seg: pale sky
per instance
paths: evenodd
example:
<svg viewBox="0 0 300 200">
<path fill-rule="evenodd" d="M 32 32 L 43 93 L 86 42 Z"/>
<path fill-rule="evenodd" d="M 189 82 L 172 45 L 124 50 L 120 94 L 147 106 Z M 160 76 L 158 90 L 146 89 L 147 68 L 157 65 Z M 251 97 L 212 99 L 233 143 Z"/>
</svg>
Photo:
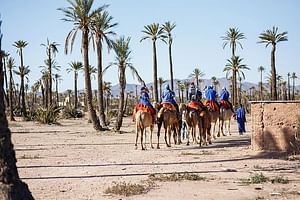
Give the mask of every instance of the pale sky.
<svg viewBox="0 0 300 200">
<path fill-rule="evenodd" d="M 277 1 L 272 0 L 148 0 L 94 0 L 94 8 L 109 3 L 108 11 L 119 25 L 113 30 L 120 36 L 131 37 L 131 61 L 147 84 L 152 81 L 152 44 L 149 40 L 140 43 L 143 33 L 144 26 L 155 22 L 161 24 L 167 21 L 176 22 L 176 27 L 173 31 L 174 42 L 172 47 L 173 53 L 174 77 L 178 79 L 186 79 L 194 69 L 198 68 L 205 73 L 204 79 L 210 79 L 213 75 L 218 78 L 225 77 L 224 67 L 231 55 L 230 47 L 222 48 L 223 42 L 221 38 L 230 27 L 236 27 L 243 33 L 247 39 L 241 41 L 244 49 L 238 48 L 236 54 L 244 58 L 244 62 L 251 70 L 245 72 L 247 82 L 257 83 L 259 79 L 258 66 L 266 67 L 265 77 L 270 70 L 270 57 L 271 47 L 265 48 L 265 44 L 258 44 L 258 37 L 260 33 L 275 26 L 279 27 L 279 32 L 288 31 L 288 41 L 279 43 L 276 52 L 276 65 L 278 74 L 286 79 L 288 72 L 295 72 L 299 77 L 300 73 L 299 63 L 300 53 L 300 44 L 299 40 L 300 32 L 300 1 L 294 0 Z M 45 47 L 39 45 L 47 42 L 47 37 L 52 42 L 60 44 L 58 53 L 55 59 L 60 67 L 63 80 L 60 84 L 60 91 L 73 88 L 73 74 L 67 74 L 66 69 L 71 61 L 83 61 L 80 52 L 80 43 L 81 35 L 78 34 L 72 55 L 64 55 L 64 42 L 68 32 L 73 28 L 72 24 L 61 20 L 65 16 L 57 8 L 67 7 L 68 3 L 64 0 L 0 0 L 0 11 L 2 22 L 2 30 L 3 36 L 2 49 L 9 52 L 11 56 L 15 58 L 16 66 L 20 65 L 20 60 L 13 43 L 18 40 L 24 40 L 28 42 L 28 46 L 24 50 L 24 65 L 30 66 L 29 85 L 33 84 L 41 75 L 39 66 L 43 65 L 46 57 Z M 170 80 L 169 71 L 168 46 L 161 41 L 157 41 L 158 67 L 158 76 Z M 117 68 L 108 70 L 103 79 L 110 82 L 114 85 L 118 83 Z M 113 61 L 115 56 L 113 50 L 108 54 L 105 46 L 104 67 Z M 90 63 L 96 67 L 96 55 L 91 49 L 90 58 Z M 137 80 L 132 79 L 131 72 L 127 72 L 127 83 L 138 84 Z M 83 74 L 81 74 L 79 89 L 84 89 Z M 96 88 L 96 82 L 93 80 L 93 87 Z"/>
</svg>

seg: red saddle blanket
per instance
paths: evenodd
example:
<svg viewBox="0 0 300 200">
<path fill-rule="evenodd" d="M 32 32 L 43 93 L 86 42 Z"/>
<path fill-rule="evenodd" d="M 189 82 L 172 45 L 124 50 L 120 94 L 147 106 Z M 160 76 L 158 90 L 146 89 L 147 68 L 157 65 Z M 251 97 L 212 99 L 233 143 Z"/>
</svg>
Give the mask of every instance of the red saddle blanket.
<svg viewBox="0 0 300 200">
<path fill-rule="evenodd" d="M 196 109 L 197 110 L 201 108 L 201 104 L 198 102 L 193 101 L 189 103 L 188 104 L 187 106 L 193 109 Z"/>
<path fill-rule="evenodd" d="M 163 104 L 162 102 L 162 107 L 167 108 L 165 109 L 176 110 L 175 106 L 174 105 L 170 103 L 164 102 Z"/>
<path fill-rule="evenodd" d="M 228 101 L 222 100 L 220 102 L 221 107 L 222 105 L 227 111 L 227 109 L 231 109 L 230 103 Z"/>
<path fill-rule="evenodd" d="M 138 103 L 140 104 L 138 104 L 135 106 L 135 110 L 138 111 L 140 110 L 148 112 L 152 115 L 156 114 L 155 113 L 155 110 L 150 107 L 146 105 L 142 104 Z"/>
<path fill-rule="evenodd" d="M 215 101 L 207 100 L 205 100 L 204 104 L 207 108 L 208 106 L 210 110 L 215 111 L 219 111 L 219 107 Z"/>
</svg>

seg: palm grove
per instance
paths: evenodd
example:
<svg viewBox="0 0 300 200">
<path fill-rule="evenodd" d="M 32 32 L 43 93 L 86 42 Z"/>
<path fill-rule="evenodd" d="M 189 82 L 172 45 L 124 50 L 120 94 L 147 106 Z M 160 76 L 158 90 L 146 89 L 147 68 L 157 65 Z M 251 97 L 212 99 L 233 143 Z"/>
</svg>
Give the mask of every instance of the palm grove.
<svg viewBox="0 0 300 200">
<path fill-rule="evenodd" d="M 117 67 L 119 80 L 119 94 L 114 102 L 118 104 L 114 129 L 118 131 L 122 125 L 122 120 L 131 94 L 125 91 L 126 83 L 126 71 L 130 70 L 141 84 L 145 83 L 135 67 L 131 62 L 130 37 L 117 36 L 113 29 L 118 25 L 107 10 L 107 5 L 96 7 L 93 0 L 68 0 L 69 7 L 58 9 L 62 15 L 62 21 L 71 24 L 72 28 L 66 35 L 64 47 L 65 54 L 69 54 L 73 51 L 82 51 L 82 60 L 70 61 L 67 71 L 74 79 L 74 89 L 67 91 L 68 100 L 72 99 L 71 107 L 63 109 L 75 114 L 80 101 L 84 101 L 89 120 L 97 131 L 106 130 L 108 119 L 110 99 L 110 83 L 104 80 L 103 76 L 110 67 Z M 62 80 L 59 73 L 61 68 L 55 59 L 61 45 L 48 39 L 45 43 L 41 44 L 41 48 L 45 49 L 45 59 L 44 64 L 40 66 L 41 72 L 41 78 L 34 83 L 30 89 L 27 81 L 30 73 L 30 67 L 24 63 L 24 52 L 29 42 L 22 40 L 15 41 L 12 45 L 16 48 L 19 57 L 15 60 L 8 52 L 2 51 L 5 86 L 5 101 L 8 108 L 10 120 L 14 120 L 14 115 L 20 115 L 26 120 L 51 117 L 56 118 L 60 110 L 59 103 L 63 98 L 62 94 L 58 92 L 58 86 Z M 257 88 L 250 88 L 250 92 L 242 91 L 242 84 L 245 79 L 245 71 L 251 69 L 243 61 L 242 57 L 238 53 L 238 47 L 243 48 L 242 41 L 246 39 L 245 35 L 238 28 L 232 27 L 221 38 L 223 42 L 223 48 L 229 47 L 231 51 L 231 57 L 227 61 L 223 70 L 230 84 L 232 102 L 235 106 L 243 101 L 250 100 L 284 99 L 288 100 L 295 99 L 295 81 L 298 77 L 294 72 L 288 73 L 288 80 L 284 81 L 283 76 L 276 73 L 275 51 L 279 42 L 287 41 L 287 32 L 279 33 L 277 26 L 263 32 L 258 36 L 258 43 L 262 43 L 272 47 L 271 51 L 270 74 L 266 75 L 267 82 L 263 84 L 263 75 L 267 67 L 259 66 L 258 71 L 260 81 Z M 152 57 L 153 84 L 150 88 L 153 100 L 160 101 L 162 86 L 166 81 L 163 77 L 158 77 L 157 42 L 164 42 L 169 50 L 166 58 L 169 62 L 170 82 L 171 90 L 176 90 L 178 101 L 183 102 L 187 100 L 189 84 L 191 78 L 195 81 L 198 88 L 202 88 L 203 77 L 205 76 L 203 68 L 196 67 L 185 81 L 174 81 L 174 71 L 172 57 L 173 31 L 176 27 L 175 23 L 168 21 L 163 24 L 155 23 L 145 25 L 142 31 L 140 42 L 147 40 L 152 42 Z M 103 53 L 104 49 L 113 50 L 116 58 L 107 66 L 103 66 Z M 78 74 L 84 71 L 84 80 L 85 90 L 83 94 L 78 94 Z M 96 67 L 89 65 L 89 49 L 96 51 L 97 61 Z M 97 91 L 92 90 L 91 80 L 95 76 L 97 80 Z M 216 88 L 220 87 L 217 77 L 211 77 L 211 82 Z M 74 43 L 81 40 L 81 49 L 73 49 Z M 20 76 L 20 83 L 14 82 L 14 75 Z M 49 123 L 51 119 L 43 119 L 42 122 Z"/>
</svg>

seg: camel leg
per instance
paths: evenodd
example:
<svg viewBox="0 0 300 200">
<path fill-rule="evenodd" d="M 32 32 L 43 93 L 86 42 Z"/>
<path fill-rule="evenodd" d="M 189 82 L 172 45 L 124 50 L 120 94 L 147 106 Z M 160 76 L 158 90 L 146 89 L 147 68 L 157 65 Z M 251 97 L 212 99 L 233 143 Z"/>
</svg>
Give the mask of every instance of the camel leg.
<svg viewBox="0 0 300 200">
<path fill-rule="evenodd" d="M 167 147 L 171 147 L 170 146 L 168 143 L 168 138 L 167 138 L 169 130 L 168 129 L 170 128 L 164 127 L 165 131 L 165 142 Z"/>
<path fill-rule="evenodd" d="M 231 120 L 229 118 L 228 123 L 228 134 L 231 135 L 230 128 L 230 124 Z"/>
<path fill-rule="evenodd" d="M 190 135 L 190 127 L 188 125 L 187 130 L 187 145 L 186 143 L 187 147 L 190 143 L 189 137 Z"/>
<path fill-rule="evenodd" d="M 136 136 L 135 149 L 137 149 L 138 136 L 139 132 L 138 126 L 136 124 Z"/>
<path fill-rule="evenodd" d="M 167 131 L 168 137 L 167 135 L 168 139 L 167 137 L 168 143 L 168 145 L 166 146 L 171 147 L 171 127 L 169 127 L 168 126 Z"/>
<path fill-rule="evenodd" d="M 143 140 L 144 130 L 145 129 L 141 128 L 141 144 L 142 150 L 146 150 L 145 149 L 143 145 Z"/>
<path fill-rule="evenodd" d="M 178 145 L 177 137 L 178 133 L 177 132 L 176 125 L 173 125 L 173 138 L 175 146 L 177 143 Z"/>
<path fill-rule="evenodd" d="M 178 135 L 177 133 L 178 144 L 180 145 L 182 143 L 181 138 L 181 131 L 178 123 L 177 127 L 177 131 Z"/>
<path fill-rule="evenodd" d="M 150 143 L 152 150 L 154 147 L 152 141 L 153 127 L 153 125 L 151 125 L 150 128 Z"/>
<path fill-rule="evenodd" d="M 158 128 L 157 136 L 158 140 L 157 145 L 157 149 L 160 149 L 159 143 L 160 133 L 161 128 L 162 124 L 162 121 L 158 120 L 158 124 L 157 122 Z"/>
</svg>

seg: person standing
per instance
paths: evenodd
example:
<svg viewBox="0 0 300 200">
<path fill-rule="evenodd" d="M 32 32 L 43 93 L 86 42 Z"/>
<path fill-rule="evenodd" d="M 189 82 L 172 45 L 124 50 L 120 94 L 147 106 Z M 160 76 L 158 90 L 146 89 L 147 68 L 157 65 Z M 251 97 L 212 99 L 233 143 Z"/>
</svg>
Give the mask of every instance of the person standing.
<svg viewBox="0 0 300 200">
<path fill-rule="evenodd" d="M 194 83 L 193 81 L 190 85 L 189 92 L 189 100 L 192 100 L 192 96 L 195 95 L 196 95 L 196 88 Z"/>
<path fill-rule="evenodd" d="M 245 127 L 246 117 L 246 113 L 245 109 L 241 103 L 240 106 L 237 110 L 236 113 L 237 124 L 238 126 L 239 135 L 243 135 L 243 133 L 246 133 Z"/>
</svg>

